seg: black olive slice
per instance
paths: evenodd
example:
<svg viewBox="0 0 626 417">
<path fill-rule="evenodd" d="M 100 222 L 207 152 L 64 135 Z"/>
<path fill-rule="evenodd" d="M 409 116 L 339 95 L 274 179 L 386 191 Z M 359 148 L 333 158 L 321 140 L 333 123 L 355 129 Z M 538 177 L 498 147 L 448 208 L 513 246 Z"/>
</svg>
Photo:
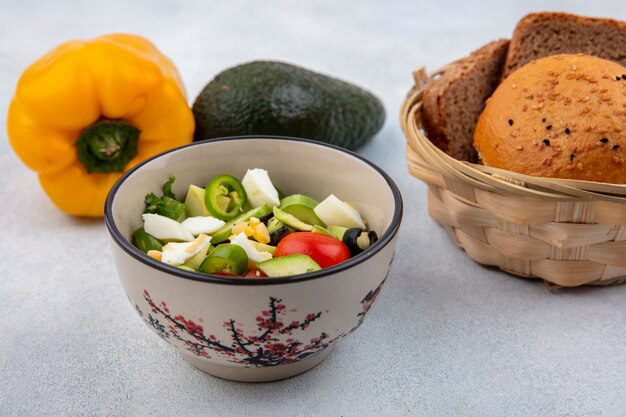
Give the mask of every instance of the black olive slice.
<svg viewBox="0 0 626 417">
<path fill-rule="evenodd" d="M 363 231 L 363 229 L 357 228 L 349 228 L 344 234 L 342 241 L 348 248 L 352 257 L 362 252 L 367 249 L 377 241 L 378 237 L 375 231 Z"/>
<path fill-rule="evenodd" d="M 282 226 L 270 234 L 270 245 L 275 246 L 281 241 L 284 237 L 293 232 L 294 231 L 286 226 Z"/>
</svg>

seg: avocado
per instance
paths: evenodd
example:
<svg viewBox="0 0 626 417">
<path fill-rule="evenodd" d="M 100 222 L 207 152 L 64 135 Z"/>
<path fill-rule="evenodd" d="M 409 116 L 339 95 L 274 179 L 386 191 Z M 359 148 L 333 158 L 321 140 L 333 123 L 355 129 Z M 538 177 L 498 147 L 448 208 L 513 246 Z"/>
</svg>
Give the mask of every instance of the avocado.
<svg viewBox="0 0 626 417">
<path fill-rule="evenodd" d="M 349 149 L 354 149 L 362 145 L 375 135 L 382 127 L 385 117 L 384 107 L 376 96 L 352 84 L 293 65 L 274 61 L 254 61 L 225 70 L 208 83 L 197 97 L 192 108 L 196 123 L 194 141 L 211 138 L 241 135 L 276 135 L 306 138 L 329 143 Z"/>
<path fill-rule="evenodd" d="M 313 259 L 306 255 L 302 254 L 292 254 L 271 259 L 256 264 L 256 267 L 263 272 L 269 277 L 274 277 L 301 274 L 322 269 Z"/>
<path fill-rule="evenodd" d="M 304 222 L 313 225 L 324 226 L 324 224 L 315 213 L 313 209 L 320 203 L 308 196 L 300 194 L 294 194 L 284 198 L 280 202 L 280 209 L 285 212 L 294 216 Z"/>
<path fill-rule="evenodd" d="M 212 215 L 207 209 L 204 202 L 205 189 L 192 184 L 191 184 L 188 189 L 187 195 L 185 200 L 186 210 L 187 217 L 191 217 L 202 216 L 204 217 Z"/>
<path fill-rule="evenodd" d="M 264 203 L 262 206 L 252 209 L 244 213 L 232 220 L 226 222 L 224 226 L 214 233 L 212 235 L 211 243 L 214 244 L 219 243 L 227 239 L 231 236 L 232 232 L 232 227 L 237 223 L 241 221 L 248 221 L 251 217 L 255 217 L 259 218 L 271 213 L 271 209 Z"/>
<path fill-rule="evenodd" d="M 313 225 L 312 232 L 324 234 L 328 236 L 330 236 L 336 239 L 338 239 L 336 235 L 328 229 L 325 228 L 317 225 Z"/>
<path fill-rule="evenodd" d="M 273 207 L 273 211 L 275 218 L 282 222 L 285 225 L 290 227 L 296 230 L 303 231 L 311 231 L 313 226 L 304 222 L 300 220 L 294 216 L 283 211 L 277 207 Z"/>
</svg>

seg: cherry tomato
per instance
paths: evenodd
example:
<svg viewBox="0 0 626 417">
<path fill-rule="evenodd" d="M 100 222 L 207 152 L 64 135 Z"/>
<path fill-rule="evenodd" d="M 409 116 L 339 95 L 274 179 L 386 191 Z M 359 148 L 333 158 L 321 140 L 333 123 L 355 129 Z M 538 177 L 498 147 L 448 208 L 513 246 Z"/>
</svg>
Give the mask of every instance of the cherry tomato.
<svg viewBox="0 0 626 417">
<path fill-rule="evenodd" d="M 250 269 L 244 276 L 244 277 L 249 278 L 262 278 L 267 277 L 267 275 L 261 271 L 260 271 L 256 269 Z"/>
<path fill-rule="evenodd" d="M 337 264 L 350 258 L 350 254 L 349 250 L 345 244 L 339 240 L 330 236 L 321 233 L 309 232 L 296 232 L 284 237 L 278 244 L 274 256 L 275 257 L 294 254 L 303 254 L 307 255 L 317 262 L 321 268 L 326 268 Z"/>
<path fill-rule="evenodd" d="M 222 272 L 215 272 L 211 274 L 225 277 L 230 277 L 232 278 L 239 277 L 239 276 L 226 273 Z"/>
</svg>

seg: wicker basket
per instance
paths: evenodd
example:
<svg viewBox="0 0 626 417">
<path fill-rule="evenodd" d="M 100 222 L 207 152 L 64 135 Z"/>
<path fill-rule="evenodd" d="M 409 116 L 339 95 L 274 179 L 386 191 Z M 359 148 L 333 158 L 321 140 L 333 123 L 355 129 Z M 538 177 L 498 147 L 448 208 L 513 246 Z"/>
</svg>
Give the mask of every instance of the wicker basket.
<svg viewBox="0 0 626 417">
<path fill-rule="evenodd" d="M 445 67 L 428 76 L 422 68 L 414 73 L 416 84 L 407 96 L 401 109 L 401 125 L 407 140 L 407 159 L 410 173 L 428 184 L 429 215 L 446 228 L 455 243 L 462 248 L 476 261 L 483 264 L 496 266 L 505 271 L 522 277 L 543 279 L 548 288 L 570 287 L 588 284 L 595 285 L 619 284 L 626 281 L 626 185 L 534 177 L 456 160 L 440 150 L 429 141 L 421 128 L 421 116 L 423 88 L 433 77 L 445 72 Z"/>
</svg>

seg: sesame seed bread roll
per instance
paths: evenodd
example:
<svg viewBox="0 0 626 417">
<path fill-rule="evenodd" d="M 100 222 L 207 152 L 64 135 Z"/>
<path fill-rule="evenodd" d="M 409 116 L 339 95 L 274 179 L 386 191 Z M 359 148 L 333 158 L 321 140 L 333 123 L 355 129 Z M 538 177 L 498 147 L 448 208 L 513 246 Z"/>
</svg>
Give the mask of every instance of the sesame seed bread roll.
<svg viewBox="0 0 626 417">
<path fill-rule="evenodd" d="M 514 72 L 500 84 L 487 103 L 479 118 L 474 134 L 474 145 L 485 165 L 535 176 L 583 180 L 624 184 L 626 179 L 626 68 L 614 62 L 582 54 L 572 55 L 556 55 L 532 61 Z"/>
</svg>

